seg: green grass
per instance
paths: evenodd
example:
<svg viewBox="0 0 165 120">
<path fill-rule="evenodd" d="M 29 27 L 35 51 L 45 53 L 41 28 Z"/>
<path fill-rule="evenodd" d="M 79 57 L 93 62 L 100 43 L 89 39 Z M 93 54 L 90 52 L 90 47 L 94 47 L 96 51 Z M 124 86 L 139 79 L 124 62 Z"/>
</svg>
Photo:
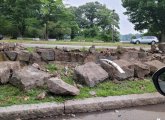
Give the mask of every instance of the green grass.
<svg viewBox="0 0 165 120">
<path fill-rule="evenodd" d="M 58 70 L 57 66 L 54 64 L 47 64 L 46 67 L 47 71 L 48 69 L 50 73 L 52 73 Z"/>
<path fill-rule="evenodd" d="M 37 44 L 49 44 L 64 45 L 74 45 L 89 46 L 95 45 L 98 46 L 117 46 L 121 45 L 119 46 L 129 47 L 140 46 L 144 47 L 148 47 L 150 45 L 146 45 L 142 44 L 137 45 L 126 43 L 114 42 L 116 43 L 108 42 L 100 42 L 102 43 L 98 42 L 86 42 L 70 41 L 61 41 L 63 40 L 59 41 L 40 41 L 24 40 L 1 40 L 1 42 L 7 42 L 11 43 L 9 42 L 16 43 L 22 43 Z"/>
<path fill-rule="evenodd" d="M 88 93 L 91 91 L 95 91 L 98 97 L 114 96 L 121 95 L 136 94 L 149 93 L 156 92 L 155 87 L 154 89 L 153 83 L 149 80 L 140 80 L 138 81 L 122 81 L 120 84 L 114 83 L 111 81 L 107 81 L 100 84 L 93 88 L 85 87 L 81 89 L 80 95 L 74 97 L 68 96 L 59 96 L 48 94 L 46 98 L 43 100 L 37 100 L 36 97 L 39 94 L 44 91 L 46 91 L 46 89 L 34 89 L 27 92 L 20 91 L 20 90 L 10 85 L 1 85 L 0 88 L 0 106 L 6 106 L 22 104 L 42 103 L 45 102 L 63 102 L 66 100 L 77 99 L 81 99 L 93 97 Z M 66 81 L 69 83 L 73 84 L 73 80 L 70 78 L 65 78 L 65 82 Z"/>
<path fill-rule="evenodd" d="M 35 48 L 29 47 L 27 47 L 26 50 L 31 53 L 33 53 L 35 50 Z"/>
</svg>

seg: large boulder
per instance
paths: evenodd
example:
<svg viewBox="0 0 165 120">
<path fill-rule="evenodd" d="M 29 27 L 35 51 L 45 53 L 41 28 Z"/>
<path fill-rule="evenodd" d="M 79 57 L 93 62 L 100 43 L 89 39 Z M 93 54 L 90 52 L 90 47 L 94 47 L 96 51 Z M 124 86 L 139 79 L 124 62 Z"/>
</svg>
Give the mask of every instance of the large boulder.
<svg viewBox="0 0 165 120">
<path fill-rule="evenodd" d="M 93 87 L 97 84 L 107 79 L 108 78 L 108 74 L 102 67 L 97 64 L 93 62 L 89 62 L 89 63 L 84 64 L 86 65 L 79 66 L 75 68 L 75 79 L 80 82 L 84 83 L 91 87 Z"/>
<path fill-rule="evenodd" d="M 35 62 L 40 63 L 41 61 L 41 56 L 39 54 L 34 52 L 35 53 L 32 53 L 30 61 L 30 63 L 37 63 Z"/>
<path fill-rule="evenodd" d="M 17 44 L 15 43 L 0 43 L 0 50 L 3 51 L 7 51 L 14 50 Z"/>
<path fill-rule="evenodd" d="M 0 52 L 0 61 L 7 61 L 8 59 L 5 54 L 4 52 Z"/>
<path fill-rule="evenodd" d="M 9 77 L 10 79 L 12 72 L 13 74 L 13 71 L 21 69 L 20 68 L 20 63 L 18 62 L 0 62 L 0 84 L 5 84 L 9 82 Z"/>
<path fill-rule="evenodd" d="M 165 42 L 161 43 L 158 45 L 159 50 L 163 52 L 164 54 L 165 52 Z"/>
<path fill-rule="evenodd" d="M 89 49 L 89 53 L 90 53 L 94 54 L 96 51 L 95 45 L 92 45 Z"/>
<path fill-rule="evenodd" d="M 80 92 L 79 89 L 66 83 L 62 80 L 58 78 L 51 78 L 47 81 L 48 89 L 49 91 L 57 95 L 79 95 Z"/>
<path fill-rule="evenodd" d="M 20 61 L 29 62 L 29 61 L 31 57 L 31 53 L 27 51 L 23 50 L 24 51 L 20 51 L 18 54 L 18 60 Z"/>
<path fill-rule="evenodd" d="M 40 53 L 42 60 L 47 61 L 54 61 L 55 59 L 55 53 L 53 49 L 44 49 L 40 51 Z"/>
<path fill-rule="evenodd" d="M 145 76 L 149 75 L 150 71 L 150 67 L 147 65 L 143 64 L 140 62 L 136 62 L 134 63 L 135 77 L 144 79 Z"/>
<path fill-rule="evenodd" d="M 139 59 L 139 52 L 135 50 L 128 50 L 128 51 L 120 55 L 118 55 L 118 58 L 121 59 L 128 61 L 140 60 Z"/>
<path fill-rule="evenodd" d="M 62 61 L 71 62 L 71 60 L 72 54 L 69 52 L 65 52 L 61 50 L 57 49 L 55 49 L 54 53 L 55 51 L 55 61 Z M 74 58 L 76 58 L 74 62 L 77 62 L 77 57 Z M 75 54 L 74 56 L 76 56 Z"/>
<path fill-rule="evenodd" d="M 86 56 L 82 51 L 82 53 L 80 52 L 71 52 L 69 53 L 70 55 L 70 62 L 76 62 L 83 63 Z"/>
<path fill-rule="evenodd" d="M 152 74 L 156 72 L 158 70 L 163 67 L 165 67 L 165 64 L 157 60 L 152 60 L 154 61 L 149 61 L 144 63 L 150 67 L 150 73 Z"/>
<path fill-rule="evenodd" d="M 128 79 L 134 77 L 134 65 L 131 63 L 124 60 L 114 60 L 114 62 L 120 66 L 124 71 L 126 73 L 121 73 L 114 67 L 106 62 L 102 61 L 101 64 L 101 65 L 108 73 L 111 79 L 123 80 Z"/>
<path fill-rule="evenodd" d="M 18 53 L 15 51 L 5 51 L 5 53 L 9 60 L 14 61 L 18 58 L 17 57 Z"/>
<path fill-rule="evenodd" d="M 28 67 L 24 67 L 24 68 L 17 71 L 14 71 L 12 76 L 9 82 L 13 85 L 21 89 L 26 90 L 27 90 L 38 87 L 43 87 L 48 79 L 49 79 L 50 75 L 49 74 L 39 70 L 38 69 L 31 66 L 26 66 Z"/>
<path fill-rule="evenodd" d="M 8 66 L 4 65 L 0 65 L 0 84 L 5 84 L 9 81 L 10 75 L 10 68 Z"/>
<path fill-rule="evenodd" d="M 84 63 L 92 62 L 96 62 L 97 60 L 97 55 L 95 54 L 90 54 L 88 55 L 87 55 L 84 61 Z"/>
</svg>

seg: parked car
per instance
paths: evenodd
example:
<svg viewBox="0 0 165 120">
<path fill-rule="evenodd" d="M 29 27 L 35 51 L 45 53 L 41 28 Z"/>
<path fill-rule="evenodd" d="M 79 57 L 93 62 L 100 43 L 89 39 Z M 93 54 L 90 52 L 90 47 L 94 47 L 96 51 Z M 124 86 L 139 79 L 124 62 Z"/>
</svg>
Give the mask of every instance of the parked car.
<svg viewBox="0 0 165 120">
<path fill-rule="evenodd" d="M 3 38 L 3 35 L 0 34 L 0 40 L 4 39 Z"/>
<path fill-rule="evenodd" d="M 160 69 L 153 75 L 152 79 L 155 86 L 155 87 L 159 93 L 165 96 L 165 67 L 164 67 Z"/>
<path fill-rule="evenodd" d="M 131 43 L 136 44 L 141 44 L 139 43 L 146 44 L 155 44 L 159 42 L 158 38 L 154 36 L 144 36 L 136 39 L 132 39 L 131 42 Z"/>
</svg>

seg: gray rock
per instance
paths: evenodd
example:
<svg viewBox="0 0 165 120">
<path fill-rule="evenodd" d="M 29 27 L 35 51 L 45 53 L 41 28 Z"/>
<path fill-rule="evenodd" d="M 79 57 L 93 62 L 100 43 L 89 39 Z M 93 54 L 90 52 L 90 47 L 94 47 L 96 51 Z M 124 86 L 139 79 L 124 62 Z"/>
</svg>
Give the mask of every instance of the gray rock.
<svg viewBox="0 0 165 120">
<path fill-rule="evenodd" d="M 48 86 L 48 90 L 53 93 L 57 95 L 79 95 L 79 91 L 80 92 L 78 88 L 77 90 L 77 88 L 66 83 L 62 80 L 58 78 L 50 78 L 47 82 Z"/>
<path fill-rule="evenodd" d="M 16 70 L 17 70 L 21 69 L 20 62 L 16 61 L 18 62 L 5 61 L 7 62 L 1 62 L 0 65 L 3 64 L 9 67 L 11 71 L 12 72 Z"/>
<path fill-rule="evenodd" d="M 13 71 L 16 70 L 20 69 L 20 65 L 19 62 L 0 62 L 0 84 L 5 84 L 9 82 L 9 79 Z"/>
<path fill-rule="evenodd" d="M 116 68 L 109 64 L 105 62 L 101 62 L 101 66 L 106 70 L 111 78 L 111 79 L 124 80 L 134 77 L 134 65 L 124 60 L 115 60 L 114 62 L 120 66 L 125 72 L 126 73 L 120 73 Z"/>
<path fill-rule="evenodd" d="M 74 76 L 77 81 L 84 83 L 91 87 L 93 87 L 97 84 L 105 80 L 109 77 L 107 72 L 97 64 L 93 62 L 88 62 L 90 63 L 87 63 L 84 65 L 76 67 L 75 70 Z"/>
<path fill-rule="evenodd" d="M 46 92 L 44 92 L 40 93 L 39 96 L 38 94 L 36 98 L 37 100 L 41 100 L 45 99 L 46 95 Z"/>
<path fill-rule="evenodd" d="M 77 84 L 77 86 L 80 90 L 81 89 L 84 87 L 80 84 Z"/>
<path fill-rule="evenodd" d="M 71 50 L 67 47 L 63 47 L 63 51 L 66 52 L 70 52 Z"/>
<path fill-rule="evenodd" d="M 139 52 L 134 50 L 129 50 L 131 51 L 125 52 L 117 57 L 120 59 L 124 59 L 122 60 L 130 61 L 139 60 Z"/>
<path fill-rule="evenodd" d="M 161 52 L 165 53 L 165 42 L 161 43 L 159 43 L 158 47 L 160 51 L 163 51 Z"/>
<path fill-rule="evenodd" d="M 2 51 L 0 51 L 0 62 L 3 61 L 8 61 L 8 59 L 4 52 Z"/>
<path fill-rule="evenodd" d="M 4 66 L 0 65 L 1 66 L 0 69 L 0 84 L 5 84 L 9 81 L 10 75 L 10 70 L 8 66 L 2 65 Z"/>
<path fill-rule="evenodd" d="M 96 51 L 95 45 L 92 45 L 89 49 L 89 53 L 90 53 L 94 54 Z"/>
<path fill-rule="evenodd" d="M 40 69 L 40 65 L 36 63 L 33 63 L 32 66 L 37 69 Z"/>
<path fill-rule="evenodd" d="M 17 58 L 18 53 L 15 51 L 7 51 L 5 52 L 6 56 L 10 59 L 8 60 L 15 61 Z"/>
<path fill-rule="evenodd" d="M 24 50 L 24 51 L 19 52 L 18 56 L 18 60 L 22 61 L 29 62 L 31 56 L 31 52 L 30 54 L 29 52 Z"/>
<path fill-rule="evenodd" d="M 27 90 L 38 87 L 42 87 L 44 86 L 46 82 L 49 78 L 50 75 L 49 74 L 39 70 L 31 66 L 26 66 L 28 67 L 24 67 L 24 68 L 17 71 L 14 71 L 14 72 L 9 82 L 13 85 L 21 89 L 26 90 Z"/>
<path fill-rule="evenodd" d="M 45 61 L 54 61 L 55 59 L 55 54 L 53 48 L 52 50 L 50 49 L 46 49 L 42 51 L 41 54 L 41 58 Z"/>
<path fill-rule="evenodd" d="M 157 60 L 153 60 L 153 61 L 146 62 L 144 63 L 150 67 L 150 70 L 151 74 L 155 73 L 156 71 L 165 66 L 165 64 Z"/>
<path fill-rule="evenodd" d="M 142 59 L 147 57 L 147 52 L 138 52 L 138 56 L 141 60 Z"/>
<path fill-rule="evenodd" d="M 150 49 L 151 53 L 156 53 L 160 50 L 159 49 L 157 45 L 151 45 L 151 51 Z"/>
<path fill-rule="evenodd" d="M 97 60 L 97 56 L 93 54 L 88 54 L 90 55 L 87 55 L 84 61 L 84 63 L 92 62 L 96 62 Z"/>
<path fill-rule="evenodd" d="M 135 62 L 137 63 L 134 63 L 135 77 L 142 78 L 143 80 L 145 76 L 149 75 L 150 71 L 150 67 L 147 65 L 143 64 L 139 62 Z"/>
<path fill-rule="evenodd" d="M 41 56 L 40 55 L 36 53 L 32 53 L 32 55 L 30 61 L 32 63 L 36 63 L 37 61 L 37 63 L 41 62 Z"/>
<path fill-rule="evenodd" d="M 88 93 L 92 96 L 97 96 L 96 92 L 95 91 L 91 91 Z"/>
</svg>

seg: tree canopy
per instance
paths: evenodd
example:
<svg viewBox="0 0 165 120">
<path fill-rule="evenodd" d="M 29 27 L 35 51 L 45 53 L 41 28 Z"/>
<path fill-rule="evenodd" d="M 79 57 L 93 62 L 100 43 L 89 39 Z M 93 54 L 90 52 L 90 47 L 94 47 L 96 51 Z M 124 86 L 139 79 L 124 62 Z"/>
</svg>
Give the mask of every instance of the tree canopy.
<svg viewBox="0 0 165 120">
<path fill-rule="evenodd" d="M 119 34 L 117 31 L 119 28 L 119 18 L 118 14 L 116 14 L 114 10 L 111 10 L 109 9 L 104 5 L 98 2 L 90 2 L 86 4 L 78 7 L 79 8 L 73 7 L 72 8 L 73 12 L 74 11 L 76 18 L 76 20 L 80 28 L 83 32 L 85 37 L 90 37 L 99 36 L 105 41 L 111 41 L 112 39 L 112 34 L 115 39 L 116 42 L 119 38 L 118 39 Z"/>
<path fill-rule="evenodd" d="M 110 10 L 104 5 L 98 2 L 90 2 L 84 5 L 77 7 L 69 7 L 69 8 L 64 5 L 62 0 L 0 0 L 0 33 L 8 36 L 12 36 L 13 38 L 22 37 L 38 37 L 46 39 L 50 38 L 63 39 L 67 36 L 69 36 L 73 39 L 78 36 L 81 36 L 89 38 L 94 38 L 98 37 L 106 41 L 111 41 L 113 35 L 114 40 L 117 41 L 119 37 L 118 28 L 119 30 L 119 18 L 118 14 L 116 14 L 114 10 Z"/>
<path fill-rule="evenodd" d="M 138 30 L 143 30 L 147 29 L 149 33 L 156 34 L 161 36 L 161 41 L 165 41 L 165 0 L 122 0 L 123 5 L 126 9 L 127 11 L 124 13 L 129 16 L 129 20 L 134 24 L 135 24 L 135 29 Z"/>
</svg>

